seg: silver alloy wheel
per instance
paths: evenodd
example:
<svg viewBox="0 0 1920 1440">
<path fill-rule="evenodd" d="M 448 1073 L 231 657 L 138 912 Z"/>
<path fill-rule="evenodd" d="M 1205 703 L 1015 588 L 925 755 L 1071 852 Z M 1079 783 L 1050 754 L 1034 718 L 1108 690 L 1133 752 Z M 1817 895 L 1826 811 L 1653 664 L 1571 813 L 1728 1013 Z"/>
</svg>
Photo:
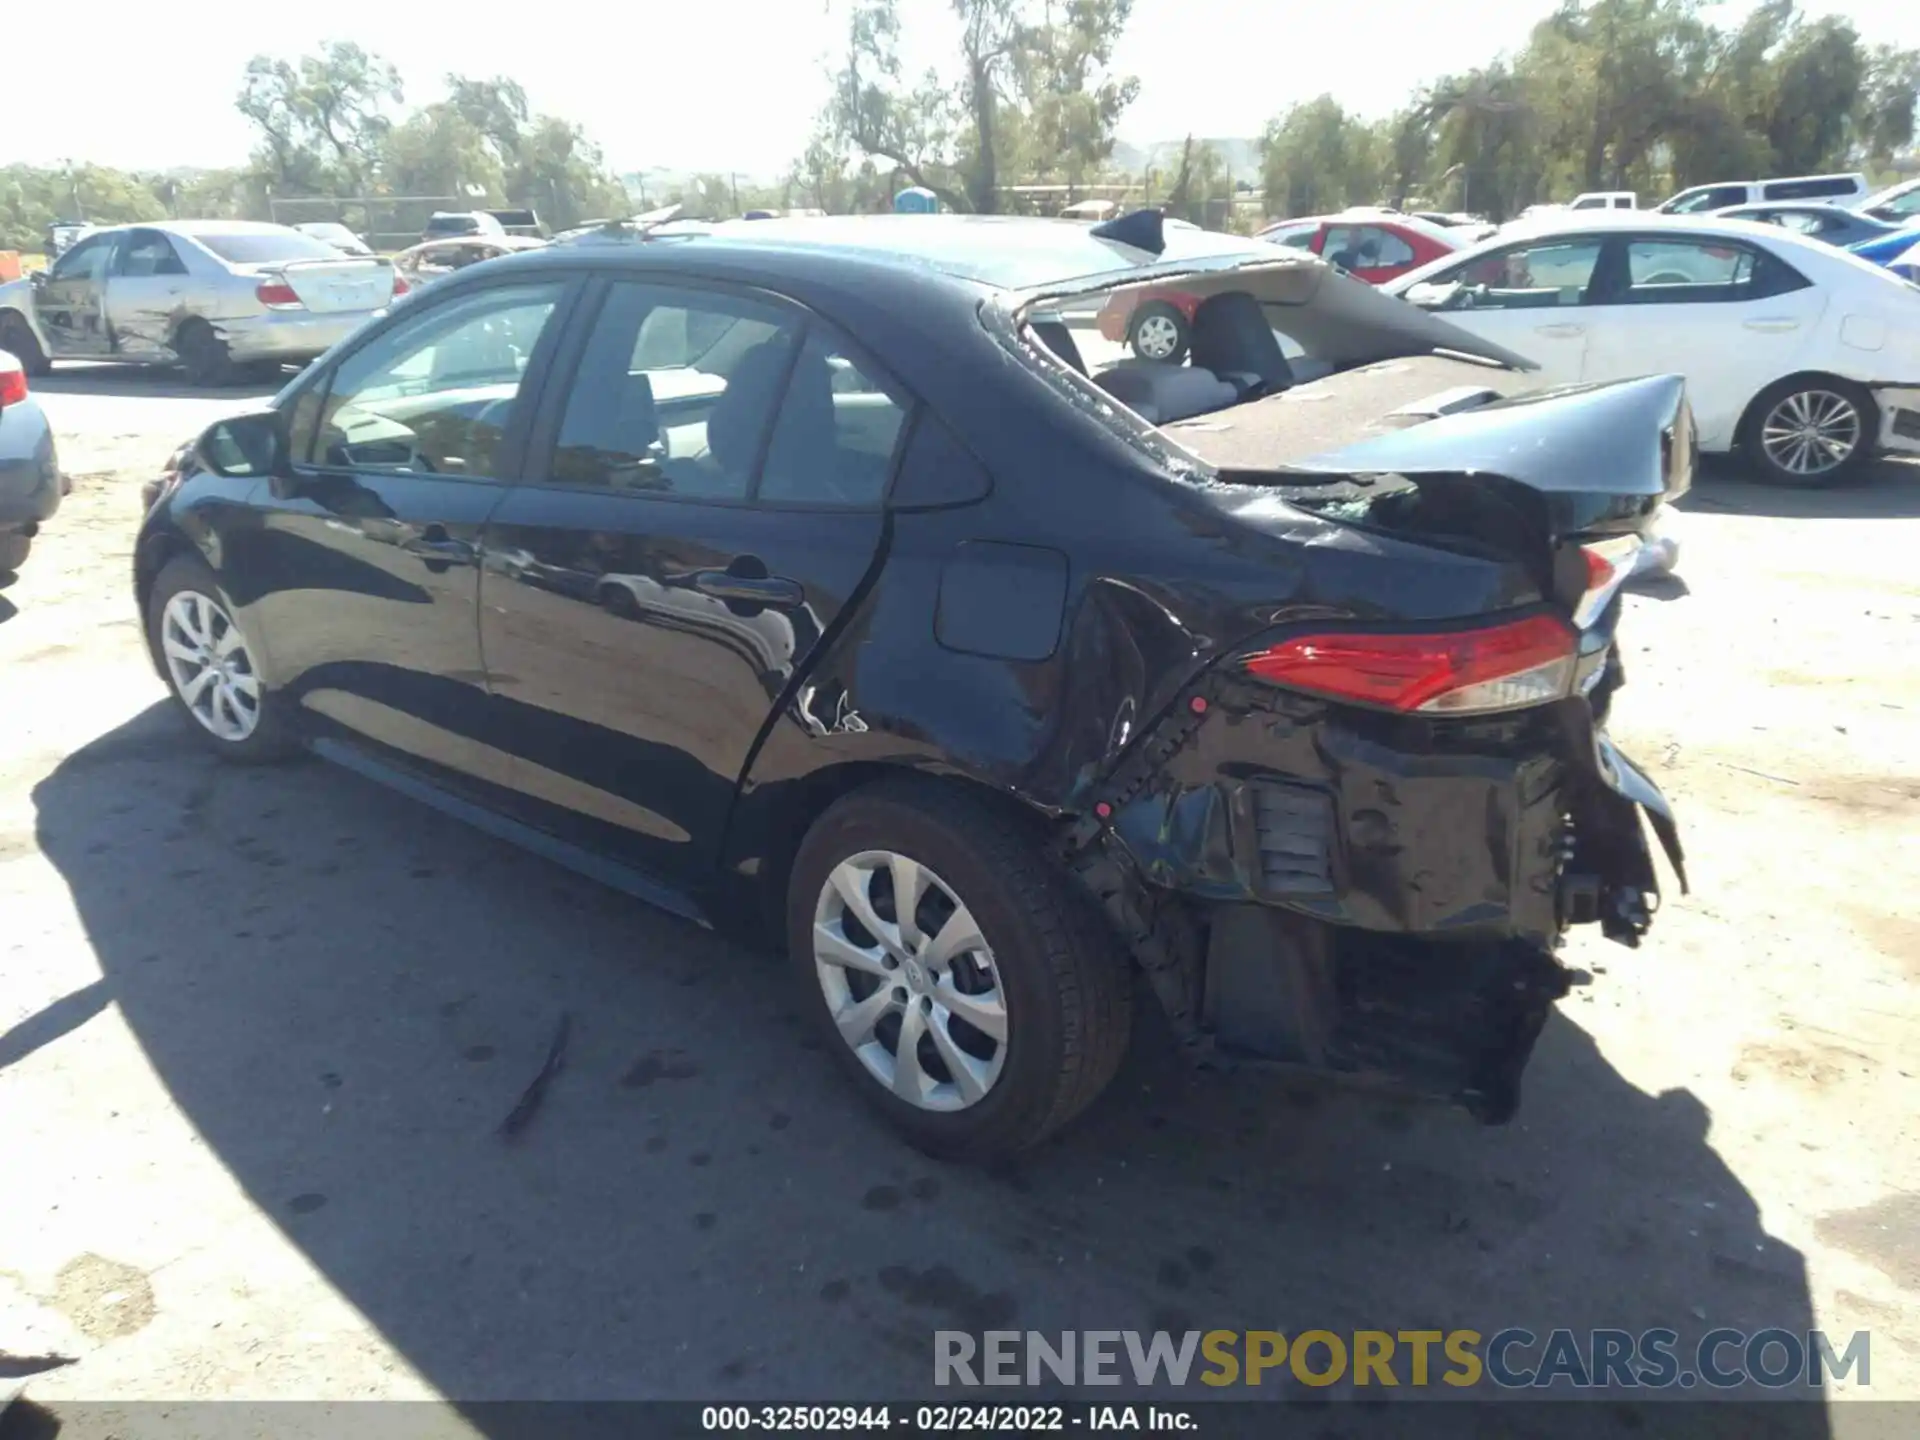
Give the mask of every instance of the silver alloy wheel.
<svg viewBox="0 0 1920 1440">
<path fill-rule="evenodd" d="M 1172 317 L 1156 313 L 1141 318 L 1135 328 L 1135 349 L 1144 359 L 1163 360 L 1172 356 L 1179 347 L 1179 326 Z"/>
<path fill-rule="evenodd" d="M 856 853 L 834 868 L 823 885 L 816 907 L 812 937 L 818 982 L 840 1035 L 874 1079 L 901 1099 L 925 1111 L 950 1112 L 968 1108 L 986 1097 L 1001 1074 L 1007 1049 L 1008 1021 L 1004 992 L 991 950 L 966 906 L 933 870 L 910 858 L 887 850 Z"/>
<path fill-rule="evenodd" d="M 204 728 L 221 740 L 236 743 L 246 740 L 258 726 L 261 694 L 258 678 L 242 635 L 220 602 L 196 591 L 181 591 L 169 599 L 162 613 L 160 641 L 169 677 L 184 705 Z"/>
<path fill-rule="evenodd" d="M 1784 471 L 1799 476 L 1815 476 L 1837 468 L 1851 459 L 1861 440 L 1862 420 L 1857 404 L 1844 395 L 1829 390 L 1811 389 L 1794 392 L 1782 398 L 1763 419 L 1760 442 L 1770 459 Z"/>
</svg>

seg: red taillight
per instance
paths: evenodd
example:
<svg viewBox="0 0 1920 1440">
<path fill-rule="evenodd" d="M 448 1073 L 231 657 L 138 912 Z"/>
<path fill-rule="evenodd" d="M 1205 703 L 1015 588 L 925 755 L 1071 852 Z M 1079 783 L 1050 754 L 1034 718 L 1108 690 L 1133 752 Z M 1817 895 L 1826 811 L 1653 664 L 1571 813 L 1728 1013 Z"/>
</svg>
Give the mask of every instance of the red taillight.
<svg viewBox="0 0 1920 1440">
<path fill-rule="evenodd" d="M 270 308 L 302 308 L 303 303 L 294 288 L 283 281 L 264 281 L 256 288 L 256 295 L 262 304 Z"/>
<path fill-rule="evenodd" d="M 1243 660 L 1248 672 L 1281 686 L 1403 712 L 1470 714 L 1518 708 L 1558 699 L 1570 693 L 1576 666 L 1576 640 L 1567 625 L 1552 616 L 1540 615 L 1486 629 L 1458 632 L 1405 635 L 1334 633 L 1295 637 Z"/>
<path fill-rule="evenodd" d="M 27 377 L 23 369 L 11 366 L 0 368 L 0 407 L 14 404 L 24 401 L 28 394 Z"/>
<path fill-rule="evenodd" d="M 410 287 L 406 279 L 396 271 L 393 275 L 392 296 L 397 298 L 409 292 Z"/>
</svg>

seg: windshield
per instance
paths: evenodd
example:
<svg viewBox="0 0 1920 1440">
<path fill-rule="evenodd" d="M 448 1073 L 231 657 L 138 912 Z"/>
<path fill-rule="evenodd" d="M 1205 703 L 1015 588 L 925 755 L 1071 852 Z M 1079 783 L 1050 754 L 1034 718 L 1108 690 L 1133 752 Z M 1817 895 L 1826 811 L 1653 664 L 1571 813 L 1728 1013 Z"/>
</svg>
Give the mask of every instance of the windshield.
<svg viewBox="0 0 1920 1440">
<path fill-rule="evenodd" d="M 204 233 L 191 232 L 192 238 L 230 264 L 255 264 L 314 259 L 338 259 L 338 254 L 332 247 L 317 239 L 290 229 Z"/>
</svg>

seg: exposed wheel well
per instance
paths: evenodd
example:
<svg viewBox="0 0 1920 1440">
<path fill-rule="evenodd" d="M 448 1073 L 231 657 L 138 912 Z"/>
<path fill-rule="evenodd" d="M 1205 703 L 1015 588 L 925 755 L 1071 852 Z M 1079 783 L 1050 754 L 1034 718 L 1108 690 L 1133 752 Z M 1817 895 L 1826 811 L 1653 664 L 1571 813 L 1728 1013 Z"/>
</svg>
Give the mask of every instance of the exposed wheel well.
<svg viewBox="0 0 1920 1440">
<path fill-rule="evenodd" d="M 1876 404 L 1870 390 L 1860 383 L 1828 372 L 1804 371 L 1785 376 L 1767 385 L 1752 398 L 1744 409 L 1734 433 L 1733 442 L 1735 449 L 1748 442 L 1753 426 L 1759 422 L 1762 402 L 1791 383 L 1825 384 L 1840 388 L 1856 396 L 1862 403 L 1863 432 L 1862 445 L 1870 447 L 1877 443 L 1879 418 Z"/>
</svg>

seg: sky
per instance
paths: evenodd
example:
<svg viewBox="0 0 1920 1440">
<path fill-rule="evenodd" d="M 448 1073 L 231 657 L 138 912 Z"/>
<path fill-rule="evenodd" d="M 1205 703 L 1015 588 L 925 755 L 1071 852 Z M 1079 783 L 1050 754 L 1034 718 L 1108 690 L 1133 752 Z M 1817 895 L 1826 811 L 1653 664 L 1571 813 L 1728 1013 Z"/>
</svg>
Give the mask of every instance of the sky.
<svg viewBox="0 0 1920 1440">
<path fill-rule="evenodd" d="M 617 170 L 726 171 L 771 179 L 800 151 L 824 97 L 823 65 L 844 38 L 844 0 L 464 0 L 452 5 L 263 5 L 257 0 L 190 0 L 182 7 L 107 3 L 89 10 L 114 43 L 65 49 L 62 63 L 8 63 L 0 107 L 8 117 L 0 160 L 47 164 L 70 159 L 136 169 L 235 165 L 245 160 L 254 138 L 233 104 L 245 65 L 257 53 L 293 57 L 329 39 L 354 39 L 400 68 L 410 105 L 439 98 L 447 72 L 519 80 L 534 107 L 581 122 Z M 1138 0 L 1116 64 L 1143 82 L 1119 134 L 1138 144 L 1198 135 L 1249 138 L 1289 104 L 1326 92 L 1363 116 L 1389 114 L 1420 82 L 1518 48 L 1555 0 L 1373 0 L 1351 5 L 1243 0 Z M 1920 48 L 1920 5 L 1912 0 L 1804 0 L 1807 13 L 1846 15 L 1867 39 Z M 910 56 L 926 64 L 939 59 L 950 9 L 945 0 L 901 0 Z M 1732 0 L 1714 12 L 1722 24 L 1744 15 L 1751 0 Z M 53 55 L 36 41 L 18 59 Z M 25 36 L 50 34 L 35 20 Z"/>
</svg>

